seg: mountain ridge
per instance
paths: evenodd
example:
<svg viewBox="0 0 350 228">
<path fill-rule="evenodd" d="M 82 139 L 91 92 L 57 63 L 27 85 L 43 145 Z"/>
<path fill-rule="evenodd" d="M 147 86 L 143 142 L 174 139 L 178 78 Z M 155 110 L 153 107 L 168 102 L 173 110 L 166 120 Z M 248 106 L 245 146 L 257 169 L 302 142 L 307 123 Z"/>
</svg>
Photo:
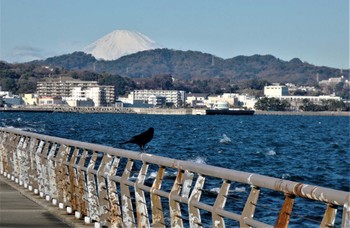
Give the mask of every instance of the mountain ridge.
<svg viewBox="0 0 350 228">
<path fill-rule="evenodd" d="M 139 52 L 118 58 L 120 59 L 110 61 L 102 60 L 98 60 L 90 54 L 86 54 L 82 52 L 76 52 L 69 54 L 53 57 L 43 60 L 37 61 L 33 61 L 33 63 L 44 65 L 50 65 L 60 67 L 67 69 L 74 69 L 89 70 L 98 73 L 105 72 L 126 77 L 135 78 L 150 77 L 157 74 L 172 74 L 175 78 L 186 79 L 203 79 L 216 77 L 239 81 L 252 79 L 267 80 L 271 82 L 279 82 L 283 83 L 290 82 L 298 84 L 315 84 L 317 74 L 320 81 L 331 77 L 335 77 L 340 75 L 340 69 L 323 66 L 317 66 L 304 62 L 297 58 L 294 58 L 289 61 L 282 60 L 272 55 L 260 55 L 244 56 L 242 55 L 226 59 L 221 58 L 208 53 L 204 53 L 197 51 L 183 51 L 168 49 L 155 49 Z M 347 75 L 349 70 L 345 70 L 344 74 Z"/>
</svg>

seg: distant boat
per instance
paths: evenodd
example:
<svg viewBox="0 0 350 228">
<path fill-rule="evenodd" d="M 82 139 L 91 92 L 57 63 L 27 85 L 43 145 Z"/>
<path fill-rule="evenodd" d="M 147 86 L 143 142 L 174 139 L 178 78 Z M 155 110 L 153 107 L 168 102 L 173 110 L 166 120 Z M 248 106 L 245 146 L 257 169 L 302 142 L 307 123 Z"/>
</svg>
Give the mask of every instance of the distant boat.
<svg viewBox="0 0 350 228">
<path fill-rule="evenodd" d="M 229 109 L 229 104 L 226 102 L 219 102 L 215 104 L 214 104 L 211 109 L 206 109 L 206 115 L 254 115 L 255 111 L 254 110 L 238 109 Z"/>
</svg>

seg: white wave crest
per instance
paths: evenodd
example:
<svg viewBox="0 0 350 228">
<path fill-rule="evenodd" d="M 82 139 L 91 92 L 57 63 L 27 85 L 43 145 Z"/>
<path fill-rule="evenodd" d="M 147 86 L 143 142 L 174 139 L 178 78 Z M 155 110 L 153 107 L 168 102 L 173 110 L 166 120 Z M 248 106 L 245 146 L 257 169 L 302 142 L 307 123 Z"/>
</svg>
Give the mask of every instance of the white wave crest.
<svg viewBox="0 0 350 228">
<path fill-rule="evenodd" d="M 285 174 L 282 174 L 282 179 L 288 179 L 292 176 L 291 175 L 287 173 L 283 173 Z"/>
<path fill-rule="evenodd" d="M 275 156 L 276 154 L 276 152 L 272 150 L 269 150 L 266 154 L 266 155 L 271 156 Z"/>
<path fill-rule="evenodd" d="M 216 187 L 209 190 L 211 191 L 209 192 L 216 193 L 218 194 L 220 192 L 220 188 L 218 187 Z"/>
<path fill-rule="evenodd" d="M 206 164 L 206 159 L 202 157 L 198 156 L 198 157 L 193 158 L 195 159 L 191 159 L 188 161 L 193 162 L 199 164 Z"/>
<path fill-rule="evenodd" d="M 246 188 L 244 187 L 236 187 L 235 189 L 228 191 L 231 192 L 246 192 Z"/>
<path fill-rule="evenodd" d="M 232 143 L 232 140 L 225 134 L 222 135 L 223 138 L 220 139 L 220 143 L 224 144 L 228 144 Z"/>
</svg>

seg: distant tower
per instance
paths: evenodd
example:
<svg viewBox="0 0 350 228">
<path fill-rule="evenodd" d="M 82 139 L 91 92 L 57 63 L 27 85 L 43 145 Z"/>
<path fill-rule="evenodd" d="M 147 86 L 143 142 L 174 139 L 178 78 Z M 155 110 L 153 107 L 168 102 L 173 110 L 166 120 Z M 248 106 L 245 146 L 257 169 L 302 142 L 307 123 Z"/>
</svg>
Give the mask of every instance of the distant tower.
<svg viewBox="0 0 350 228">
<path fill-rule="evenodd" d="M 317 73 L 316 78 L 318 84 L 319 82 L 319 73 Z"/>
<path fill-rule="evenodd" d="M 212 61 L 211 66 L 214 66 L 215 64 L 215 60 L 213 54 L 212 57 Z"/>
<path fill-rule="evenodd" d="M 126 68 L 126 74 L 130 73 L 129 72 L 129 68 L 127 66 Z"/>
<path fill-rule="evenodd" d="M 93 62 L 93 72 L 96 72 L 96 62 Z"/>
</svg>

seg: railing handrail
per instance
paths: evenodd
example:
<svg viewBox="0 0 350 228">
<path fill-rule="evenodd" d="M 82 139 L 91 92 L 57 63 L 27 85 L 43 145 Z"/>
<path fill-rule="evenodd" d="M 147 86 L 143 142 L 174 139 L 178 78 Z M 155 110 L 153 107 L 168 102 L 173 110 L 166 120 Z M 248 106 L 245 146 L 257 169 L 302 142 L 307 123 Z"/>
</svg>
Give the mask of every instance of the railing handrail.
<svg viewBox="0 0 350 228">
<path fill-rule="evenodd" d="M 27 137 L 48 143 L 87 150 L 95 152 L 102 152 L 111 156 L 128 159 L 128 165 L 132 165 L 129 161 L 140 161 L 144 164 L 154 164 L 163 167 L 179 170 L 176 181 L 180 181 L 178 185 L 184 185 L 186 178 L 180 175 L 180 170 L 184 172 L 194 173 L 205 177 L 206 176 L 222 179 L 223 183 L 215 205 L 208 207 L 218 215 L 213 215 L 213 220 L 220 221 L 220 218 L 214 218 L 223 214 L 236 218 L 240 218 L 241 224 L 263 224 L 252 219 L 255 207 L 251 208 L 258 196 L 260 188 L 283 192 L 286 196 L 285 204 L 293 202 L 294 197 L 301 197 L 325 203 L 332 206 L 327 209 L 322 224 L 326 224 L 335 217 L 336 211 L 334 207 L 339 206 L 343 207 L 343 224 L 349 224 L 349 209 L 350 193 L 348 192 L 312 185 L 246 172 L 239 171 L 202 164 L 163 157 L 146 153 L 142 153 L 101 145 L 73 140 L 24 131 L 13 128 L 0 128 L 0 143 L 2 134 L 12 134 L 20 137 Z M 98 171 L 80 164 L 71 164 L 71 167 L 77 169 L 84 171 L 86 175 L 90 174 L 98 176 L 99 175 L 126 186 L 135 186 L 135 190 L 137 189 L 155 194 L 180 202 L 199 207 L 202 203 L 197 200 L 192 203 L 191 199 L 196 197 L 196 190 L 192 189 L 191 197 L 183 197 L 173 193 L 181 191 L 174 185 L 173 190 L 168 193 L 156 188 L 146 186 L 142 184 L 142 179 L 132 182 L 128 180 L 129 171 L 124 170 L 123 176 L 119 177 L 107 177 L 106 174 L 98 174 Z M 225 203 L 224 199 L 229 187 L 229 182 L 237 182 L 250 185 L 252 186 L 252 190 L 246 205 L 241 215 L 236 214 L 223 210 Z M 284 205 L 279 216 L 283 217 L 282 213 L 288 213 L 288 207 Z M 13 144 L 12 148 L 20 148 L 19 143 L 20 139 L 18 138 L 18 145 Z M 62 164 L 69 166 L 69 162 L 65 160 Z M 48 154 L 50 145 L 48 145 L 46 151 Z M 196 184 L 201 185 L 199 178 Z M 326 218 L 330 214 L 334 217 Z M 1 151 L 0 149 L 0 164 L 1 162 Z M 203 204 L 203 207 L 207 207 L 209 205 Z M 148 165 L 144 167 L 147 170 Z M 218 199 L 221 197 L 221 202 Z"/>
</svg>

